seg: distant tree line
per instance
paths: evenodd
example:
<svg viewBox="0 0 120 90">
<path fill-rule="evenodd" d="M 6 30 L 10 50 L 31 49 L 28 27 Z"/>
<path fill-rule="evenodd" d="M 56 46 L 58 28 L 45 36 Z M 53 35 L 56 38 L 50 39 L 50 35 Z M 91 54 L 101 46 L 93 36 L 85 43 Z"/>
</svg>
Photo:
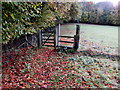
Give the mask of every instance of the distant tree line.
<svg viewBox="0 0 120 90">
<path fill-rule="evenodd" d="M 72 18 L 70 22 L 75 22 L 90 23 L 102 24 L 111 25 L 120 25 L 120 21 L 118 19 L 118 14 L 119 16 L 118 11 L 118 7 L 113 7 L 111 3 L 109 2 L 103 2 L 95 4 L 92 2 L 80 2 L 76 3 L 73 4 L 75 4 L 74 7 L 72 5 L 70 11 L 71 14 L 75 12 L 76 10 L 76 16 L 74 13 L 73 16 L 71 15 L 69 16 L 74 17 L 77 16 L 77 17 L 73 19 L 74 18 Z M 75 10 L 72 9 L 74 8 Z"/>
</svg>

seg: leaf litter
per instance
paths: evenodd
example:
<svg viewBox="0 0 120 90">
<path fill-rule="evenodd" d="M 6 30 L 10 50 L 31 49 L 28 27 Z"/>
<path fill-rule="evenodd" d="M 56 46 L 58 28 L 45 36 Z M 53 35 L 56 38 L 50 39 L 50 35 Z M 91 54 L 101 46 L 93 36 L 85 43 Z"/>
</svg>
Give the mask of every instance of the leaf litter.
<svg viewBox="0 0 120 90">
<path fill-rule="evenodd" d="M 57 50 L 55 50 L 52 48 L 44 48 L 30 49 L 25 48 L 14 51 L 9 52 L 11 53 L 12 59 L 9 58 L 6 53 L 3 52 L 2 63 L 3 64 L 2 69 L 3 70 L 2 73 L 3 73 L 2 78 L 2 88 L 59 88 L 63 87 L 70 88 L 118 88 L 119 86 L 119 82 L 118 75 L 119 77 L 118 68 L 118 61 L 116 60 L 111 60 L 111 58 L 101 58 L 93 57 L 88 54 L 87 56 L 82 52 L 76 53 L 72 53 L 70 52 L 66 53 L 67 51 L 65 52 Z"/>
</svg>

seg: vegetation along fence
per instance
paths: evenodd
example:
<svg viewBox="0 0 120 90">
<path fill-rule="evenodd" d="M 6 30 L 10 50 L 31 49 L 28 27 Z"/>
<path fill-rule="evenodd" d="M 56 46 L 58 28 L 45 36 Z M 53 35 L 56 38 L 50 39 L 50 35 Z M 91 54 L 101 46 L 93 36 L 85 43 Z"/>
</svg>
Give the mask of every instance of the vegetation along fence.
<svg viewBox="0 0 120 90">
<path fill-rule="evenodd" d="M 4 49 L 7 50 L 11 48 L 18 48 L 32 46 L 32 47 L 36 47 L 39 46 L 37 47 L 45 46 L 57 48 L 56 47 L 68 48 L 76 50 L 79 48 L 79 44 L 80 32 L 80 25 L 76 25 L 76 35 L 72 36 L 66 36 L 60 35 L 60 24 L 54 27 L 49 28 L 45 30 L 38 30 L 38 32 L 36 34 L 32 35 L 21 36 L 19 39 L 15 39 L 15 40 L 11 42 L 6 45 L 3 45 L 3 51 Z M 63 43 L 68 43 L 68 45 L 67 46 L 63 45 Z M 74 39 L 73 41 L 67 41 L 67 40 L 71 39 L 69 40 Z M 72 48 L 70 45 L 69 47 L 69 43 L 73 45 Z"/>
</svg>

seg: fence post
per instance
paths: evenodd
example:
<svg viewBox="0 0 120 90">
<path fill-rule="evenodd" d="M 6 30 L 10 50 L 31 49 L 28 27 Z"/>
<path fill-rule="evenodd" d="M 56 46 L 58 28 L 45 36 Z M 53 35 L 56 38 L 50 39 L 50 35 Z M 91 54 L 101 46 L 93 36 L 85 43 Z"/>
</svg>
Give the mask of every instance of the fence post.
<svg viewBox="0 0 120 90">
<path fill-rule="evenodd" d="M 60 46 L 59 43 L 60 36 L 59 38 L 60 34 L 60 23 L 59 25 L 55 27 L 55 31 L 54 38 L 54 47 L 57 48 L 55 47 Z"/>
<path fill-rule="evenodd" d="M 54 34 L 54 47 L 56 50 L 57 42 L 57 27 L 55 27 Z"/>
<path fill-rule="evenodd" d="M 38 42 L 38 47 L 41 47 L 42 45 L 42 30 L 38 30 L 37 34 Z"/>
<path fill-rule="evenodd" d="M 57 31 L 58 33 L 57 39 L 58 37 L 57 41 L 57 43 L 58 41 L 57 46 L 60 46 L 60 41 L 59 43 L 60 39 L 60 25 L 59 23 Z"/>
<path fill-rule="evenodd" d="M 76 25 L 76 35 L 74 35 L 74 46 L 73 48 L 76 52 L 79 47 L 79 43 L 80 33 L 80 25 Z"/>
</svg>

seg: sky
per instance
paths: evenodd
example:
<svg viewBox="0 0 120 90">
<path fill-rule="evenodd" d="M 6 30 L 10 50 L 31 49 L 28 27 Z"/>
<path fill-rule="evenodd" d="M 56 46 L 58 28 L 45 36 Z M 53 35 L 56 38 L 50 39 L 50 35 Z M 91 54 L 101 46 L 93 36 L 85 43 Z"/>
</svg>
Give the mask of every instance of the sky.
<svg viewBox="0 0 120 90">
<path fill-rule="evenodd" d="M 113 3 L 113 5 L 117 5 L 120 0 L 83 0 L 83 1 L 90 1 L 95 2 L 95 3 L 105 1 L 109 1 Z M 80 0 L 77 1 L 82 1 Z"/>
</svg>

